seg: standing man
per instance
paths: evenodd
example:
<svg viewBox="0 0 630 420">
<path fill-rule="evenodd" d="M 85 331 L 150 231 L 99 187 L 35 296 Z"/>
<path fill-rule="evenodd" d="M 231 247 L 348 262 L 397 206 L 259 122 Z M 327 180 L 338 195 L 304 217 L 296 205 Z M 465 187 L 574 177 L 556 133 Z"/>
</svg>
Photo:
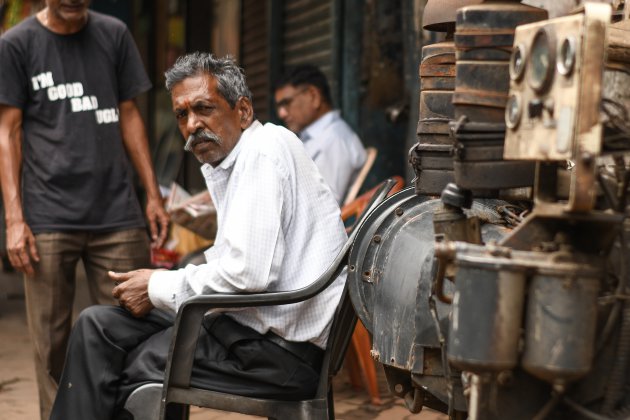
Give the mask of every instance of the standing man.
<svg viewBox="0 0 630 420">
<path fill-rule="evenodd" d="M 112 302 L 112 286 L 107 275 L 108 270 L 128 270 L 150 263 L 150 246 L 143 215 L 132 184 L 131 160 L 147 192 L 146 214 L 154 244 L 161 245 L 167 232 L 168 217 L 163 208 L 149 154 L 146 132 L 134 98 L 151 87 L 132 37 L 123 23 L 113 18 L 88 10 L 89 0 L 46 0 L 46 6 L 42 11 L 3 34 L 0 41 L 0 177 L 5 209 L 8 255 L 13 266 L 25 274 L 25 288 L 28 322 L 33 345 L 42 419 L 48 419 L 61 373 L 71 325 L 75 270 L 80 259 L 85 265 L 91 298 L 94 303 Z"/>
<path fill-rule="evenodd" d="M 342 204 L 351 184 L 366 160 L 366 152 L 358 136 L 341 117 L 338 110 L 333 110 L 329 86 L 325 76 L 317 67 L 310 65 L 302 65 L 291 69 L 275 83 L 275 98 L 277 114 L 290 130 L 297 134 L 303 142 L 308 154 L 316 164 L 332 191 L 338 203 Z"/>
<path fill-rule="evenodd" d="M 297 290 L 313 283 L 333 261 L 346 239 L 339 208 L 316 167 L 295 135 L 284 128 L 255 121 L 251 95 L 242 72 L 230 58 L 216 58 L 209 54 L 194 53 L 180 58 L 166 74 L 166 85 L 171 94 L 174 114 L 186 143 L 185 149 L 192 152 L 203 165 L 202 171 L 218 214 L 218 230 L 214 246 L 205 252 L 207 263 L 174 271 L 137 270 L 126 273 L 111 273 L 113 280 L 121 283 L 113 290 L 121 306 L 93 306 L 82 312 L 72 332 L 66 361 L 51 420 L 87 419 L 108 420 L 117 417 L 129 393 L 144 382 L 162 382 L 169 348 L 175 311 L 188 297 L 201 294 Z M 206 317 L 196 349 L 192 379 L 193 386 L 242 395 L 290 400 L 311 397 L 316 391 L 322 359 L 334 313 L 340 299 L 345 279 L 344 273 L 321 293 L 306 301 L 288 305 L 246 308 Z"/>
</svg>

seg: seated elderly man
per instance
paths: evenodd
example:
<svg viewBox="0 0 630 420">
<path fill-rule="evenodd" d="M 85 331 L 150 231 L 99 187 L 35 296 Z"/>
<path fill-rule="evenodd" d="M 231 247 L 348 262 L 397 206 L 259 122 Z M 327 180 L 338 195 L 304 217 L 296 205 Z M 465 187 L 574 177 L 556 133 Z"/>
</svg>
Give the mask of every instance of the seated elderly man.
<svg viewBox="0 0 630 420">
<path fill-rule="evenodd" d="M 346 239 L 336 201 L 297 137 L 284 128 L 255 121 L 251 95 L 242 72 L 230 58 L 215 58 L 211 54 L 195 53 L 180 58 L 166 74 L 166 87 L 170 91 L 175 116 L 186 143 L 185 149 L 192 152 L 203 165 L 201 169 L 218 213 L 218 231 L 215 245 L 206 251 L 206 264 L 170 271 L 141 270 L 109 274 L 118 284 L 113 291 L 121 306 L 92 306 L 81 314 L 72 333 L 65 365 L 51 419 L 110 419 L 118 416 L 126 398 L 134 388 L 144 383 L 162 381 L 175 312 L 184 300 L 193 295 L 217 293 L 241 293 L 298 289 L 314 281 L 331 263 Z M 199 387 L 250 396 L 289 399 L 307 398 L 315 393 L 323 353 L 334 311 L 339 301 L 345 278 L 339 278 L 321 294 L 302 303 L 280 306 L 241 309 L 206 317 L 195 356 L 192 384 Z"/>
</svg>

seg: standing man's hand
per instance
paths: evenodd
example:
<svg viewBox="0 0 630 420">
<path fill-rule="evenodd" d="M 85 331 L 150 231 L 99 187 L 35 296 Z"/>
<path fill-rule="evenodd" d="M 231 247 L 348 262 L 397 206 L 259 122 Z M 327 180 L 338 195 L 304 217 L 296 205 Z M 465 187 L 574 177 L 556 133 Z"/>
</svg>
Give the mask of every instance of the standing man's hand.
<svg viewBox="0 0 630 420">
<path fill-rule="evenodd" d="M 149 223 L 153 247 L 158 248 L 162 246 L 167 236 L 169 218 L 163 206 L 161 196 L 151 160 L 147 135 L 140 113 L 134 100 L 130 99 L 119 103 L 120 126 L 124 144 L 128 154 L 144 187 L 147 194 L 147 204 L 145 213 Z"/>
<path fill-rule="evenodd" d="M 155 270 L 147 269 L 141 269 L 123 273 L 116 273 L 109 271 L 108 276 L 118 284 L 112 291 L 113 296 L 118 299 L 120 305 L 130 312 L 136 317 L 143 317 L 149 313 L 154 307 L 149 298 L 148 291 L 148 285 L 150 277 Z"/>
<path fill-rule="evenodd" d="M 29 276 L 34 275 L 33 261 L 38 262 L 40 259 L 37 250 L 34 236 L 29 226 L 23 221 L 11 223 L 7 225 L 7 251 L 9 259 L 13 267 L 17 270 L 24 273 Z"/>
<path fill-rule="evenodd" d="M 161 247 L 165 242 L 168 232 L 169 217 L 163 206 L 161 201 L 157 198 L 152 200 L 148 200 L 146 208 L 146 216 L 149 223 L 152 242 L 152 247 L 157 248 Z"/>
</svg>

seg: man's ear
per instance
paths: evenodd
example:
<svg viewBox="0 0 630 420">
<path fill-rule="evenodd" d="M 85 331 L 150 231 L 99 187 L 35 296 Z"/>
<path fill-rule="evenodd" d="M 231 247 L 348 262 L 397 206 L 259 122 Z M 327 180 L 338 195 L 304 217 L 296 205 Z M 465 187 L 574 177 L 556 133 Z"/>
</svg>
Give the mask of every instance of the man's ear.
<svg viewBox="0 0 630 420">
<path fill-rule="evenodd" d="M 319 110 L 322 104 L 323 98 L 322 100 L 322 95 L 319 89 L 313 85 L 309 85 L 307 89 L 308 94 L 311 96 L 311 104 L 313 108 L 314 109 Z"/>
<path fill-rule="evenodd" d="M 240 122 L 241 129 L 245 129 L 249 127 L 253 121 L 254 116 L 253 115 L 253 107 L 251 102 L 248 98 L 244 97 L 240 97 L 237 102 L 236 106 L 239 114 Z"/>
</svg>

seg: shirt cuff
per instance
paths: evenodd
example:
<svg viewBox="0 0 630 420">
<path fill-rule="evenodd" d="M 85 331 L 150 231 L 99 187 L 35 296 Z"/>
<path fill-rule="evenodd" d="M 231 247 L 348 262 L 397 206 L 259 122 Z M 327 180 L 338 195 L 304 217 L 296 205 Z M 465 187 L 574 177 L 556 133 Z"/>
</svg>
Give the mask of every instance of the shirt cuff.
<svg viewBox="0 0 630 420">
<path fill-rule="evenodd" d="M 149 280 L 148 289 L 149 299 L 155 308 L 176 312 L 176 300 L 177 290 L 182 277 L 181 273 L 178 271 L 168 271 L 160 270 L 153 273 Z"/>
</svg>

